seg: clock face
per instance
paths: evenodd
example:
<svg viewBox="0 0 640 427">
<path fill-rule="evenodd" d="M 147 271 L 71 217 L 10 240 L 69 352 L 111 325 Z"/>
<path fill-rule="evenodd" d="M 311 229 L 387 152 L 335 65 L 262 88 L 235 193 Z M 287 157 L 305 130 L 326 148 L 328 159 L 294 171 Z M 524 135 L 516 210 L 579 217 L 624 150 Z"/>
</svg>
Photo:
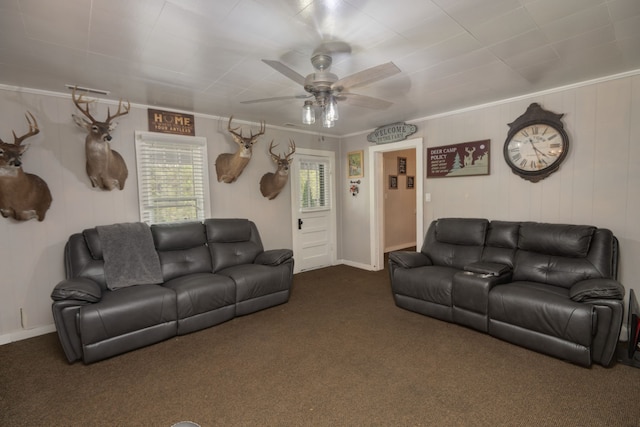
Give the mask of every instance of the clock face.
<svg viewBox="0 0 640 427">
<path fill-rule="evenodd" d="M 533 174 L 542 173 L 550 168 L 556 169 L 566 154 L 567 142 L 562 132 L 555 127 L 544 123 L 536 123 L 521 128 L 508 140 L 505 146 L 505 157 L 512 168 L 515 170 Z"/>
</svg>

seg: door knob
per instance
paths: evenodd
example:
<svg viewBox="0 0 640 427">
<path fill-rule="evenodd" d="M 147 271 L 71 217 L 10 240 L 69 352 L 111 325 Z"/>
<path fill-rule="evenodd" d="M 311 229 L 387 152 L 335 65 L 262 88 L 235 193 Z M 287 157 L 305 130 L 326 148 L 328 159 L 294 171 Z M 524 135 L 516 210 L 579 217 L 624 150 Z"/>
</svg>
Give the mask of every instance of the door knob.
<svg viewBox="0 0 640 427">
<path fill-rule="evenodd" d="M 301 230 L 302 228 L 303 223 L 302 219 L 298 219 L 298 229 Z"/>
</svg>

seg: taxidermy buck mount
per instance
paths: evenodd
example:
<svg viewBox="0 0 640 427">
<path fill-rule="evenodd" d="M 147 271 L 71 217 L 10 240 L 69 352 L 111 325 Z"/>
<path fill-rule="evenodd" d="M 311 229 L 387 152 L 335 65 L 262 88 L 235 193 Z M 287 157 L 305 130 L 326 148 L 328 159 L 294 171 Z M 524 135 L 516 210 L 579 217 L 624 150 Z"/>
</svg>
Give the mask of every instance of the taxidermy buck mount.
<svg viewBox="0 0 640 427">
<path fill-rule="evenodd" d="M 39 221 L 43 221 L 52 201 L 51 193 L 45 181 L 36 175 L 24 172 L 21 166 L 22 162 L 21 157 L 28 147 L 21 145 L 24 140 L 39 133 L 38 125 L 34 116 L 29 112 L 25 115 L 29 124 L 29 132 L 18 138 L 13 130 L 14 144 L 6 143 L 0 139 L 0 212 L 3 217 L 7 218 L 11 217 L 22 222 L 35 218 Z"/>
<path fill-rule="evenodd" d="M 108 108 L 106 121 L 99 121 L 94 118 L 89 111 L 89 104 L 95 100 L 85 100 L 82 95 L 76 98 L 76 88 L 74 88 L 72 95 L 73 102 L 86 118 L 78 115 L 72 114 L 75 123 L 88 132 L 85 142 L 86 164 L 86 171 L 91 181 L 92 187 L 97 187 L 101 189 L 110 191 L 116 188 L 123 190 L 128 174 L 128 170 L 123 158 L 117 151 L 111 149 L 110 142 L 112 138 L 111 133 L 117 126 L 117 122 L 111 122 L 116 118 L 128 114 L 130 109 L 130 103 L 124 106 L 121 98 L 116 114 L 112 116 Z M 80 105 L 84 103 L 84 108 Z"/>
<path fill-rule="evenodd" d="M 289 153 L 283 157 L 279 155 L 275 155 L 272 150 L 273 148 L 273 141 L 270 143 L 269 150 L 272 160 L 276 163 L 277 169 L 275 173 L 270 172 L 263 175 L 260 181 L 260 190 L 263 196 L 271 200 L 275 198 L 280 192 L 288 180 L 290 165 L 293 160 L 291 157 L 295 152 L 295 145 L 294 141 L 290 139 L 289 148 Z"/>
<path fill-rule="evenodd" d="M 230 116 L 227 129 L 239 147 L 235 153 L 223 153 L 218 156 L 215 163 L 218 182 L 231 183 L 235 182 L 251 159 L 252 151 L 252 147 L 255 143 L 258 137 L 265 133 L 266 123 L 262 120 L 260 130 L 255 136 L 251 131 L 249 137 L 244 137 L 241 130 L 239 134 L 237 131 L 240 127 L 231 128 L 231 124 L 233 116 Z"/>
</svg>

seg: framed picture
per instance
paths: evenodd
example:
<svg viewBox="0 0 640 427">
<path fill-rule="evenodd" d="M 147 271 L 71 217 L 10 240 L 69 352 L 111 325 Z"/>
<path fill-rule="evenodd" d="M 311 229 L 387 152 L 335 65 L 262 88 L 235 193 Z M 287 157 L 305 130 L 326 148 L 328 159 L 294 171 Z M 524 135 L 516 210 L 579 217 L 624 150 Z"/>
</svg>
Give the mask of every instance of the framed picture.
<svg viewBox="0 0 640 427">
<path fill-rule="evenodd" d="M 413 189 L 415 184 L 414 179 L 416 178 L 413 176 L 407 176 L 406 179 L 406 188 L 409 189 Z"/>
<path fill-rule="evenodd" d="M 407 171 L 407 158 L 405 157 L 398 157 L 398 175 L 406 175 Z"/>
<path fill-rule="evenodd" d="M 359 178 L 364 176 L 363 155 L 363 150 L 358 151 L 354 151 L 347 154 L 348 166 L 348 178 Z"/>
<path fill-rule="evenodd" d="M 396 175 L 389 175 L 389 189 L 398 189 L 398 176 Z"/>
</svg>

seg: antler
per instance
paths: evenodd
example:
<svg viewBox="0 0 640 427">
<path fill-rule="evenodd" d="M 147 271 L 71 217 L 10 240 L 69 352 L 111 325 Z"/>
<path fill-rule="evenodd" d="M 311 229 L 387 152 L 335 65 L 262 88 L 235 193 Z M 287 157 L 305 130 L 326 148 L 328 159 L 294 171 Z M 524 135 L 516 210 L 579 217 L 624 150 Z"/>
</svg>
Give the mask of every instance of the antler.
<svg viewBox="0 0 640 427">
<path fill-rule="evenodd" d="M 277 162 L 280 158 L 280 155 L 277 155 L 271 150 L 279 145 L 277 143 L 274 148 L 273 144 L 274 140 L 273 139 L 270 143 L 269 148 L 269 153 L 271 156 L 273 160 Z"/>
<path fill-rule="evenodd" d="M 34 116 L 30 112 L 26 112 L 25 116 L 29 124 L 29 131 L 21 137 L 17 137 L 15 131 L 13 131 L 14 141 L 14 145 L 20 145 L 26 138 L 30 137 L 39 133 L 39 130 L 37 122 Z"/>
<path fill-rule="evenodd" d="M 277 161 L 282 160 L 288 160 L 295 152 L 295 142 L 291 139 L 290 138 L 289 147 L 290 153 L 286 154 L 284 158 L 279 155 L 280 154 L 277 155 L 273 153 L 272 149 L 278 146 L 278 144 L 277 143 L 274 147 L 273 145 L 273 139 L 271 142 L 269 146 L 269 152 L 273 160 L 277 162 Z"/>
<path fill-rule="evenodd" d="M 286 159 L 288 160 L 290 156 L 292 156 L 295 152 L 295 142 L 291 139 L 290 138 L 289 148 L 291 152 L 286 155 L 285 158 Z"/>
<path fill-rule="evenodd" d="M 96 101 L 92 100 L 84 100 L 82 93 L 76 100 L 76 92 L 77 86 L 73 88 L 72 95 L 73 101 L 77 108 L 94 123 L 99 122 L 90 114 L 89 109 L 89 104 Z M 107 120 L 103 123 L 110 124 L 111 120 L 124 115 L 128 114 L 130 110 L 130 103 L 131 102 L 127 101 L 127 106 L 123 109 L 123 103 L 121 98 L 119 101 L 118 109 L 115 115 L 111 116 L 109 107 L 108 110 Z M 85 104 L 85 108 L 81 108 L 80 104 Z"/>
<path fill-rule="evenodd" d="M 123 105 L 122 99 L 120 99 L 119 102 L 118 109 L 115 115 L 111 116 L 109 107 L 108 109 L 108 114 L 107 116 L 106 123 L 110 123 L 112 119 L 128 114 L 130 109 L 130 103 L 127 99 L 127 106 L 121 113 L 121 109 Z"/>
<path fill-rule="evenodd" d="M 76 92 L 77 86 L 73 88 L 72 94 L 72 98 L 74 103 L 78 109 L 94 123 L 98 121 L 97 120 L 93 118 L 89 111 L 89 104 L 95 101 L 91 100 L 89 101 L 83 99 L 83 95 L 81 94 L 76 100 Z M 85 108 L 80 107 L 80 103 L 85 104 Z"/>
<path fill-rule="evenodd" d="M 264 134 L 266 129 L 266 122 L 261 120 L 260 124 L 261 124 L 260 130 L 255 136 L 251 130 L 249 139 L 242 136 L 242 129 L 239 134 L 236 131 L 241 127 L 231 128 L 231 124 L 233 116 L 230 116 L 228 124 L 228 131 L 237 138 L 235 142 L 240 143 L 240 140 L 245 142 L 249 142 L 253 143 L 257 137 Z"/>
</svg>

